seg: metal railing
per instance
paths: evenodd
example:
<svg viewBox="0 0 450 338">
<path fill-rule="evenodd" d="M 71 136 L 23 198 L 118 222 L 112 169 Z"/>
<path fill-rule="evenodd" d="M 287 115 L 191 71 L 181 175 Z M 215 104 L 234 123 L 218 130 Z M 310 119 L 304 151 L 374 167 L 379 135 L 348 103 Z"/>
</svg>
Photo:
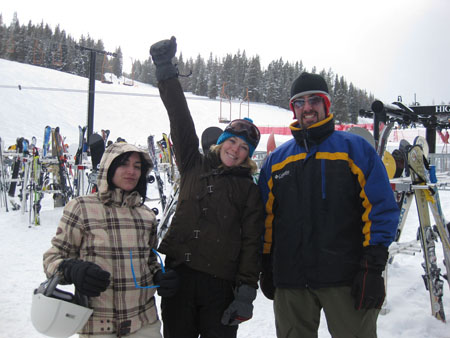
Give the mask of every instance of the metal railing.
<svg viewBox="0 0 450 338">
<path fill-rule="evenodd" d="M 431 153 L 430 152 L 429 157 L 430 164 L 435 166 L 436 168 L 436 172 L 445 172 L 450 171 L 450 153 Z"/>
</svg>

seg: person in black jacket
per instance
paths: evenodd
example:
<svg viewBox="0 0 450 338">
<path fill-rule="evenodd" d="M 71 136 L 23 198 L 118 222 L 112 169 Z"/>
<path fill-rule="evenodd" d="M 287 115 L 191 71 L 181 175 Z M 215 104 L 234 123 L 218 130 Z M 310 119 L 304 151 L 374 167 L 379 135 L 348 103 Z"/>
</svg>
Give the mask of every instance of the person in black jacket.
<svg viewBox="0 0 450 338">
<path fill-rule="evenodd" d="M 253 182 L 252 175 L 257 168 L 251 157 L 258 144 L 260 136 L 259 130 L 250 120 L 242 119 L 234 120 L 227 126 L 215 145 L 203 155 L 199 150 L 199 140 L 179 81 L 177 68 L 171 63 L 176 51 L 176 41 L 174 37 L 169 40 L 163 40 L 151 46 L 150 53 L 156 66 L 156 76 L 161 98 L 168 112 L 177 165 L 180 173 L 180 187 L 178 205 L 171 224 L 157 250 L 166 255 L 166 265 L 176 271 L 180 277 L 180 288 L 173 297 L 162 297 L 161 306 L 165 338 L 191 338 L 236 337 L 238 324 L 251 318 L 258 285 L 264 216 L 262 203 L 257 185 Z"/>
<path fill-rule="evenodd" d="M 345 132 L 335 131 L 333 115 L 330 111 L 330 98 L 326 82 L 321 76 L 304 72 L 292 83 L 290 105 L 296 120 L 290 127 L 293 137 L 271 153 L 262 167 L 258 182 L 267 214 L 265 225 L 263 267 L 261 278 L 261 289 L 268 298 L 273 299 L 277 334 L 279 338 L 296 337 L 317 337 L 321 309 L 325 313 L 329 331 L 333 337 L 376 337 L 376 320 L 385 296 L 384 281 L 382 275 L 388 256 L 388 247 L 394 239 L 399 217 L 399 213 L 384 165 L 373 147 L 361 137 Z"/>
</svg>

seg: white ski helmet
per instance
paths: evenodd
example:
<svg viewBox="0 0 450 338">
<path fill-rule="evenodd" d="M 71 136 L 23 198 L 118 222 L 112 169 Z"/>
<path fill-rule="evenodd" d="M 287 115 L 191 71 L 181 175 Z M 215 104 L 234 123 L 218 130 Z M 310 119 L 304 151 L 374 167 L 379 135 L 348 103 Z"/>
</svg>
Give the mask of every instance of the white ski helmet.
<svg viewBox="0 0 450 338">
<path fill-rule="evenodd" d="M 31 309 L 31 316 L 32 324 L 38 332 L 51 337 L 64 338 L 70 337 L 83 327 L 93 312 L 88 306 L 88 300 L 86 296 L 76 293 L 74 295 L 66 291 L 60 290 L 56 288 L 61 278 L 60 274 L 56 273 L 53 277 L 41 284 L 38 288 L 34 290 Z"/>
</svg>

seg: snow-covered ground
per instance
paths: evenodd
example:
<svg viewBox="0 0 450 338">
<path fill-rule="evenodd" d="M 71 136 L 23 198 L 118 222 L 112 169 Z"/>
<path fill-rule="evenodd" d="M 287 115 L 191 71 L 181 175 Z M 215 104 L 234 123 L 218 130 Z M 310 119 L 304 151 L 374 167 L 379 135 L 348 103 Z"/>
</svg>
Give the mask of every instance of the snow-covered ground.
<svg viewBox="0 0 450 338">
<path fill-rule="evenodd" d="M 16 138 L 23 136 L 29 139 L 35 135 L 40 146 L 45 125 L 59 126 L 69 145 L 78 143 L 78 125 L 85 125 L 87 116 L 87 98 L 88 80 L 51 70 L 0 60 L 0 135 L 6 145 L 13 144 Z M 0 338 L 31 338 L 44 337 L 33 328 L 30 319 L 31 293 L 45 278 L 42 266 L 42 254 L 48 247 L 62 213 L 62 208 L 54 208 L 51 195 L 46 195 L 43 200 L 40 226 L 29 225 L 29 214 L 18 211 L 5 212 L 5 208 L 0 207 L 0 310 Z M 378 336 L 382 338 L 402 337 L 407 338 L 439 338 L 450 337 L 450 327 L 431 316 L 429 297 L 422 279 L 422 253 L 414 255 L 397 255 L 388 269 L 387 312 L 378 318 Z M 105 94 L 96 94 L 94 130 L 110 129 L 112 141 L 120 136 L 137 145 L 145 145 L 148 134 L 154 134 L 157 139 L 165 132 L 169 132 L 169 122 L 156 88 L 142 84 L 131 87 L 115 84 L 109 85 L 96 82 L 97 91 L 124 92 L 132 94 L 147 94 L 131 96 Z M 241 325 L 238 332 L 238 338 L 276 338 L 272 305 L 258 290 L 253 319 Z M 208 126 L 215 125 L 223 127 L 218 121 L 220 101 L 189 96 L 188 100 L 199 134 Z M 287 126 L 292 120 L 292 112 L 262 104 L 250 104 L 250 116 L 258 126 Z M 411 205 L 401 242 L 415 240 L 418 224 L 417 212 L 414 205 Z M 446 216 L 450 219 L 450 191 L 440 191 L 442 208 Z M 446 314 L 450 316 L 450 296 L 449 284 L 444 284 L 444 303 Z M 318 337 L 330 337 L 323 315 Z M 239 101 L 232 102 L 232 118 L 239 117 Z M 441 242 L 436 243 L 439 265 L 443 271 Z M 50 88 L 86 90 L 86 92 L 55 91 Z M 267 135 L 263 135 L 259 150 L 265 150 Z M 149 191 L 150 197 L 157 197 L 157 191 L 152 184 Z M 277 142 L 282 142 L 287 137 L 276 136 Z M 415 130 L 412 137 L 420 134 L 420 130 Z M 389 147 L 395 147 L 395 141 Z"/>
</svg>

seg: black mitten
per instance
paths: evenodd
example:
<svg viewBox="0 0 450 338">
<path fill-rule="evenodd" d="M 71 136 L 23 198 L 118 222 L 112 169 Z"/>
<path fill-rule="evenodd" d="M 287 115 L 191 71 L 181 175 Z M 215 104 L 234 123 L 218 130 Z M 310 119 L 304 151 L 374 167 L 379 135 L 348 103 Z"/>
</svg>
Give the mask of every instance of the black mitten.
<svg viewBox="0 0 450 338">
<path fill-rule="evenodd" d="M 72 259 L 62 261 L 58 269 L 63 272 L 65 281 L 69 283 L 73 283 L 78 291 L 83 294 L 90 297 L 96 297 L 106 290 L 110 283 L 110 273 L 104 270 L 95 263 Z"/>
<path fill-rule="evenodd" d="M 260 274 L 260 287 L 265 297 L 271 300 L 275 299 L 274 298 L 275 288 L 273 281 L 273 268 L 271 259 L 272 259 L 270 254 L 263 254 L 262 257 L 262 271 Z"/>
<path fill-rule="evenodd" d="M 177 47 L 176 38 L 172 36 L 170 40 L 163 40 L 156 43 L 151 46 L 150 50 L 150 54 L 154 63 L 156 67 L 156 71 L 155 74 L 158 82 L 172 78 L 177 77 L 178 75 L 178 71 L 176 67 L 172 63 L 172 59 L 175 55 Z"/>
<path fill-rule="evenodd" d="M 351 292 L 352 295 L 355 299 L 355 307 L 357 310 L 364 309 L 371 309 L 375 308 L 380 309 L 384 301 L 385 295 L 385 288 L 384 281 L 382 274 L 385 268 L 388 256 L 388 249 L 381 245 L 364 247 L 363 255 L 360 262 L 360 269 L 354 279 Z"/>
<path fill-rule="evenodd" d="M 237 325 L 252 318 L 253 310 L 253 304 L 252 304 L 256 297 L 256 289 L 248 285 L 244 284 L 234 289 L 234 300 L 224 312 L 221 321 L 223 325 L 228 325 L 232 326 Z"/>
<path fill-rule="evenodd" d="M 159 296 L 164 297 L 171 297 L 175 295 L 178 290 L 180 284 L 178 275 L 176 271 L 171 269 L 167 269 L 164 273 L 160 270 L 155 274 L 153 279 L 155 284 L 159 286 L 157 290 Z"/>
</svg>

